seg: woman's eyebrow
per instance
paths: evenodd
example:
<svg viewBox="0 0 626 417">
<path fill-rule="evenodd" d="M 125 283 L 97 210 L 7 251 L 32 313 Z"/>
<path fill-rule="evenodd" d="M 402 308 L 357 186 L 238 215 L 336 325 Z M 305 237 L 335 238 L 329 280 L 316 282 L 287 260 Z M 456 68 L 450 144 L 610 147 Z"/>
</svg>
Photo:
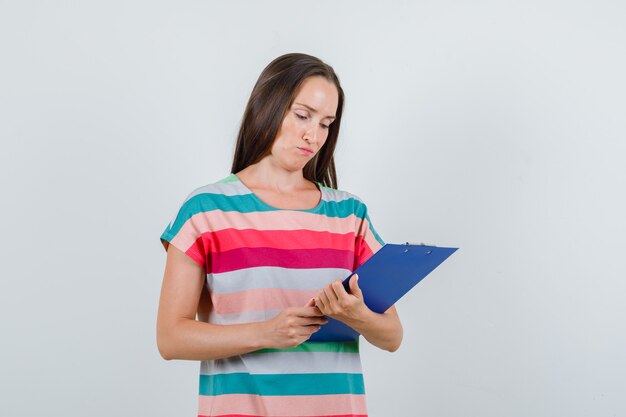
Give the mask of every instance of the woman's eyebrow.
<svg viewBox="0 0 626 417">
<path fill-rule="evenodd" d="M 303 103 L 301 103 L 295 102 L 294 104 L 300 105 L 305 107 L 311 111 L 317 113 L 318 111 L 314 108 L 307 105 Z M 335 119 L 335 116 L 327 115 L 329 116 L 325 116 L 325 118 Z"/>
</svg>

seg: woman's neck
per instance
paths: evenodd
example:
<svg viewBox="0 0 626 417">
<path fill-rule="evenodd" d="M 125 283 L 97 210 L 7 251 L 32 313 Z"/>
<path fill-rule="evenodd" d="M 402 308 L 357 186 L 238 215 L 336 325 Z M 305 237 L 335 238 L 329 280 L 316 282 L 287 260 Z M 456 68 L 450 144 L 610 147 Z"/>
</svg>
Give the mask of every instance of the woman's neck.
<svg viewBox="0 0 626 417">
<path fill-rule="evenodd" d="M 253 188 L 270 190 L 282 193 L 291 193 L 304 190 L 316 189 L 315 184 L 304 178 L 302 170 L 298 170 L 290 171 L 274 165 L 268 158 L 265 158 L 257 163 L 247 167 L 236 174 L 242 181 Z"/>
</svg>

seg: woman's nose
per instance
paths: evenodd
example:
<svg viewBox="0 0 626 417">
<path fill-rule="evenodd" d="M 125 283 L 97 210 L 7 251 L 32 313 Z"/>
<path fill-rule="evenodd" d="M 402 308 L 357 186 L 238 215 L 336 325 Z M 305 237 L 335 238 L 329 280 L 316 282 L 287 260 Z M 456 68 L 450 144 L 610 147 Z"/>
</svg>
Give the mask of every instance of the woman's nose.
<svg viewBox="0 0 626 417">
<path fill-rule="evenodd" d="M 306 140 L 309 142 L 317 142 L 319 138 L 321 133 L 320 130 L 322 130 L 318 127 L 311 127 L 305 131 L 304 138 Z"/>
</svg>

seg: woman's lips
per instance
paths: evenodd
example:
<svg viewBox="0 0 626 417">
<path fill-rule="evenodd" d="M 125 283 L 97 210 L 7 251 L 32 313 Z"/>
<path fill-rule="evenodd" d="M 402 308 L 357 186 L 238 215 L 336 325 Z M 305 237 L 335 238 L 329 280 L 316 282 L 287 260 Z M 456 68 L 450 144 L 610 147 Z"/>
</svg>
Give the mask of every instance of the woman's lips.
<svg viewBox="0 0 626 417">
<path fill-rule="evenodd" d="M 309 155 L 313 153 L 313 150 L 308 148 L 300 147 L 297 148 L 302 151 L 305 154 Z"/>
</svg>

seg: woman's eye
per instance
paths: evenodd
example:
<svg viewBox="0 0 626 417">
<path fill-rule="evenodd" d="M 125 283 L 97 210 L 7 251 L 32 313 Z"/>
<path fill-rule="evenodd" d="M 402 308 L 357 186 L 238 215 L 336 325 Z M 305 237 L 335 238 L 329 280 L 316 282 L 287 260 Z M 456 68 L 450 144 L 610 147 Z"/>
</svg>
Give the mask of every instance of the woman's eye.
<svg viewBox="0 0 626 417">
<path fill-rule="evenodd" d="M 327 125 L 321 124 L 322 128 L 327 129 L 329 129 L 329 126 Z"/>
<path fill-rule="evenodd" d="M 300 119 L 305 120 L 308 118 L 305 116 L 301 115 L 297 113 L 296 114 L 296 116 Z"/>
</svg>

